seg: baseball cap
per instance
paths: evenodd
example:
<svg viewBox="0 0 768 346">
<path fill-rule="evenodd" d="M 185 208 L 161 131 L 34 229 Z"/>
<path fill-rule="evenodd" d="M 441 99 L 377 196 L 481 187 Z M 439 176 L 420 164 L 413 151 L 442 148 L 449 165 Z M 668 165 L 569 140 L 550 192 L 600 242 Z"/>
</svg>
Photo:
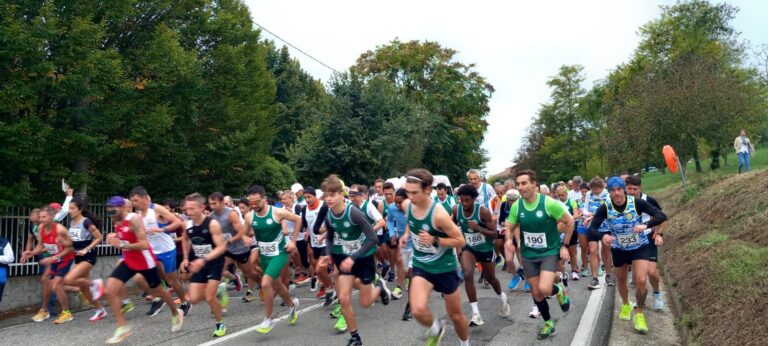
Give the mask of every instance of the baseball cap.
<svg viewBox="0 0 768 346">
<path fill-rule="evenodd" d="M 54 202 L 55 203 L 50 203 L 49 206 L 54 209 L 56 210 L 60 210 L 62 206 L 61 205 L 61 204 Z"/>
<path fill-rule="evenodd" d="M 121 196 L 112 196 L 114 197 L 110 197 L 106 204 L 108 208 L 109 207 L 117 207 L 124 206 L 125 204 L 125 199 Z"/>
<path fill-rule="evenodd" d="M 296 193 L 298 193 L 298 191 L 303 190 L 303 186 L 301 184 L 297 183 L 296 183 L 291 186 L 291 192 L 295 194 Z"/>
<path fill-rule="evenodd" d="M 306 194 L 309 194 L 315 196 L 317 196 L 317 192 L 315 188 L 307 186 L 304 190 L 305 195 Z"/>
</svg>

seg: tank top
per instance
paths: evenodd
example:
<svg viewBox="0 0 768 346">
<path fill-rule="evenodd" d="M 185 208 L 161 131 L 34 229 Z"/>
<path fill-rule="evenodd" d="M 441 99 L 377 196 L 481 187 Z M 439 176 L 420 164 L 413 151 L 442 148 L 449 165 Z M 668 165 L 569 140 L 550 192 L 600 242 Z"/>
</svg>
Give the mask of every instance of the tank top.
<svg viewBox="0 0 768 346">
<path fill-rule="evenodd" d="M 273 206 L 268 206 L 268 210 L 265 216 L 259 216 L 257 212 L 254 210 L 251 226 L 258 241 L 258 244 L 260 256 L 273 257 L 277 256 L 285 252 L 286 241 L 282 231 L 282 227 L 281 223 L 274 219 L 273 212 Z"/>
<path fill-rule="evenodd" d="M 141 217 L 144 225 L 145 230 L 147 233 L 147 238 L 154 253 L 157 254 L 161 254 L 170 251 L 175 250 L 175 243 L 171 235 L 165 232 L 157 233 L 149 232 L 154 227 L 160 227 L 159 222 L 158 224 L 156 213 L 154 209 L 154 203 L 152 203 L 147 210 L 146 214 Z"/>
<path fill-rule="evenodd" d="M 585 208 L 586 207 L 588 212 L 593 215 L 595 214 L 600 205 L 605 204 L 610 204 L 609 200 L 609 196 L 605 188 L 602 193 L 598 196 L 594 196 L 591 191 L 587 192 Z M 608 224 L 604 221 L 599 227 L 598 231 L 603 233 L 608 232 Z"/>
<path fill-rule="evenodd" d="M 151 269 L 156 267 L 156 259 L 150 245 L 150 248 L 145 250 L 137 250 L 123 249 L 123 262 L 127 265 L 129 269 L 136 271 Z M 123 220 L 122 222 L 116 223 L 114 226 L 118 239 L 133 244 L 137 242 L 137 238 L 134 232 L 131 231 L 130 226 L 130 222 L 134 217 L 138 217 L 138 215 L 134 213 L 129 213 Z"/>
<path fill-rule="evenodd" d="M 434 208 L 439 204 L 432 201 L 427 213 L 424 218 L 419 219 L 414 216 L 412 211 L 413 205 L 409 204 L 407 212 L 407 221 L 411 231 L 411 237 L 413 237 L 413 266 L 430 273 L 437 274 L 448 272 L 456 270 L 457 259 L 455 253 L 452 248 L 443 246 L 434 247 L 433 244 L 423 244 L 418 240 L 418 236 L 421 231 L 426 231 L 431 235 L 440 238 L 447 238 L 447 234 L 436 228 L 433 221 L 434 217 Z"/>
<path fill-rule="evenodd" d="M 83 216 L 79 221 L 75 222 L 75 221 L 70 222 L 68 233 L 73 242 L 73 247 L 76 251 L 81 250 L 87 247 L 93 240 L 93 236 L 89 230 L 89 229 L 93 224 L 91 220 Z"/>
<path fill-rule="evenodd" d="M 474 221 L 483 228 L 487 227 L 481 220 L 480 215 L 481 205 L 475 202 L 472 213 L 469 217 L 465 216 L 463 206 L 457 206 L 457 220 L 465 239 L 466 245 L 479 252 L 486 252 L 494 250 L 493 240 L 489 238 L 481 233 L 471 229 L 468 223 L 470 221 Z"/>
<path fill-rule="evenodd" d="M 208 216 L 198 225 L 195 225 L 193 220 L 188 220 L 186 224 L 187 235 L 190 240 L 192 252 L 191 253 L 191 260 L 204 257 L 212 251 L 215 246 L 209 227 L 212 218 Z M 211 260 L 206 264 L 211 266 L 216 265 L 223 264 L 224 260 L 224 256 L 220 256 Z"/>
<path fill-rule="evenodd" d="M 546 212 L 546 199 L 550 197 L 539 194 L 534 210 L 528 210 L 523 203 L 524 199 L 520 198 L 517 202 L 517 219 L 520 226 L 521 238 L 521 256 L 525 259 L 534 259 L 558 254 L 561 244 L 559 233 L 556 220 Z"/>
<path fill-rule="evenodd" d="M 322 248 L 326 246 L 323 234 L 315 234 L 313 230 L 317 221 L 322 222 L 322 220 L 318 220 L 318 215 L 320 210 L 323 205 L 323 201 L 318 201 L 316 208 L 312 209 L 308 206 L 306 207 L 305 212 L 305 218 L 307 222 L 307 228 L 310 235 L 310 242 L 312 247 L 317 248 Z"/>
<path fill-rule="evenodd" d="M 607 204 L 607 216 L 606 221 L 609 225 L 610 232 L 614 237 L 611 248 L 629 251 L 637 249 L 645 245 L 650 244 L 646 233 L 634 233 L 634 227 L 640 224 L 642 220 L 636 209 L 635 200 L 633 196 L 627 196 L 626 207 L 622 213 L 615 209 L 612 202 Z"/>
<path fill-rule="evenodd" d="M 294 222 L 293 221 L 285 220 L 286 226 L 289 235 L 292 235 L 294 230 L 296 226 Z M 295 204 L 290 207 L 284 205 L 284 209 L 288 211 L 293 214 L 296 214 L 296 210 L 297 204 Z M 305 238 L 304 232 L 302 232 L 297 235 L 297 241 L 303 241 Z"/>
<path fill-rule="evenodd" d="M 363 244 L 367 238 L 363 232 L 361 227 L 353 222 L 350 217 L 352 204 L 346 204 L 344 211 L 339 217 L 335 216 L 332 210 L 329 209 L 327 216 L 327 222 L 335 229 L 335 235 L 333 247 L 331 250 L 333 254 L 349 256 L 356 253 L 362 248 Z M 377 248 L 374 246 L 360 258 L 373 255 Z"/>
<path fill-rule="evenodd" d="M 251 249 L 245 245 L 242 240 L 232 243 L 229 242 L 233 237 L 237 235 L 237 231 L 230 221 L 229 216 L 233 209 L 225 207 L 220 215 L 214 212 L 211 213 L 210 216 L 218 221 L 221 227 L 222 236 L 227 243 L 227 252 L 234 254 L 241 254 L 249 251 Z"/>
<path fill-rule="evenodd" d="M 60 253 L 64 250 L 64 247 L 56 242 L 57 234 L 56 229 L 58 224 L 54 223 L 52 228 L 49 233 L 47 233 L 43 224 L 39 227 L 41 240 L 46 251 L 52 256 L 58 255 Z M 72 260 L 74 257 L 74 252 L 70 252 L 59 261 L 66 262 Z"/>
</svg>

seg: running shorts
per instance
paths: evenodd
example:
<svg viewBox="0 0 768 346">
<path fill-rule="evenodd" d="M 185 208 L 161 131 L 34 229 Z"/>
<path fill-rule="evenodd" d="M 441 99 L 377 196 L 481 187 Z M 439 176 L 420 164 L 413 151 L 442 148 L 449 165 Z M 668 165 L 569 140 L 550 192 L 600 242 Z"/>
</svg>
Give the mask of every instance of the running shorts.
<svg viewBox="0 0 768 346">
<path fill-rule="evenodd" d="M 280 252 L 280 254 L 272 257 L 268 256 L 260 255 L 259 259 L 259 263 L 265 275 L 267 275 L 274 279 L 278 279 L 283 269 L 288 262 L 289 258 L 287 252 Z"/>
<path fill-rule="evenodd" d="M 228 257 L 233 260 L 240 264 L 247 263 L 249 259 L 250 255 L 250 254 L 249 250 L 241 254 L 234 254 L 228 251 L 226 252 L 225 253 L 225 257 Z"/>
<path fill-rule="evenodd" d="M 75 255 L 74 264 L 78 264 L 82 262 L 87 262 L 91 264 L 93 266 L 95 266 L 96 262 L 96 251 L 92 249 L 92 250 L 82 256 Z M 81 250 L 77 250 L 75 251 L 79 251 Z"/>
<path fill-rule="evenodd" d="M 477 262 L 484 263 L 488 263 L 493 262 L 494 258 L 494 251 L 490 251 L 484 252 L 478 251 L 469 246 L 465 246 L 462 250 L 467 251 L 472 254 L 475 258 Z"/>
<path fill-rule="evenodd" d="M 155 254 L 158 262 L 162 263 L 164 273 L 171 273 L 175 272 L 177 267 L 176 262 L 176 249 L 171 250 L 160 254 Z"/>
<path fill-rule="evenodd" d="M 523 258 L 523 267 L 524 273 L 527 278 L 539 276 L 540 272 L 544 271 L 556 273 L 557 263 L 559 260 L 559 255 L 551 255 L 543 257 L 532 259 L 527 259 Z"/>
<path fill-rule="evenodd" d="M 199 272 L 193 273 L 190 279 L 190 283 L 206 283 L 211 280 L 216 281 L 220 281 L 222 276 L 223 268 L 223 262 L 217 263 L 209 263 L 204 266 Z"/>
<path fill-rule="evenodd" d="M 314 259 L 317 260 L 323 255 L 325 251 L 325 247 L 311 247 L 313 256 Z"/>
<path fill-rule="evenodd" d="M 458 272 L 454 270 L 442 273 L 430 273 L 418 267 L 413 267 L 413 277 L 417 276 L 421 277 L 433 285 L 433 289 L 439 293 L 448 294 L 454 293 L 458 288 L 461 282 Z"/>
<path fill-rule="evenodd" d="M 611 249 L 612 258 L 614 267 L 618 268 L 628 264 L 631 265 L 633 261 L 640 260 L 650 260 L 652 250 L 649 245 L 645 245 L 635 250 L 624 250 L 612 248 Z"/>
<path fill-rule="evenodd" d="M 132 278 L 137 274 L 141 274 L 144 278 L 150 288 L 154 288 L 161 284 L 161 280 L 159 274 L 159 268 L 156 267 L 144 270 L 134 270 L 130 269 L 124 261 L 120 261 L 118 265 L 114 270 L 110 276 L 111 277 L 119 280 L 125 283 Z"/>
<path fill-rule="evenodd" d="M 65 261 L 61 261 L 49 264 L 49 278 L 52 279 L 56 277 L 65 277 L 69 271 L 72 265 L 73 260 L 69 260 Z"/>
<path fill-rule="evenodd" d="M 349 256 L 336 254 L 331 255 L 335 267 L 339 269 L 339 275 L 351 275 L 359 279 L 364 284 L 371 284 L 375 278 L 376 268 L 375 260 L 373 255 L 359 258 L 354 261 L 351 272 L 345 272 L 341 271 L 341 262 Z"/>
</svg>

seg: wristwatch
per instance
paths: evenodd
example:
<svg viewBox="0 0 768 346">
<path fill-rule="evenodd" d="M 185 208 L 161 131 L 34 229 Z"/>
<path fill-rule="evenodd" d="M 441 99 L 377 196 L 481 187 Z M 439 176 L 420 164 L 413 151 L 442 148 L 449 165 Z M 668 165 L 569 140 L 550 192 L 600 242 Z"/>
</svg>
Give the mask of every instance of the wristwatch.
<svg viewBox="0 0 768 346">
<path fill-rule="evenodd" d="M 437 248 L 439 245 L 439 239 L 438 237 L 434 237 L 434 239 L 432 243 L 433 247 Z"/>
</svg>

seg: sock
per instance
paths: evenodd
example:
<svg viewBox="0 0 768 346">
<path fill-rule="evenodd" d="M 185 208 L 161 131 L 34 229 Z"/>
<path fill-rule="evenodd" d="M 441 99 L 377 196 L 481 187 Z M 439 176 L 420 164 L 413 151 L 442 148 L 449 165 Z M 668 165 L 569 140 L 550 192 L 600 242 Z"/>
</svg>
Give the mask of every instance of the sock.
<svg viewBox="0 0 768 346">
<path fill-rule="evenodd" d="M 551 295 L 557 295 L 559 293 L 559 289 L 558 285 L 554 284 L 553 285 L 552 291 Z"/>
<path fill-rule="evenodd" d="M 128 298 L 122 300 L 122 304 L 128 304 L 130 303 L 130 299 L 126 299 Z"/>
<path fill-rule="evenodd" d="M 544 321 L 548 321 L 551 320 L 551 316 L 549 311 L 549 307 L 546 299 L 542 299 L 542 301 L 540 302 L 535 302 Z"/>
<path fill-rule="evenodd" d="M 479 314 L 478 302 L 470 302 L 470 303 L 472 310 L 473 314 Z"/>
<path fill-rule="evenodd" d="M 219 321 L 216 321 L 215 324 L 216 329 L 219 329 L 223 324 L 223 320 Z"/>
<path fill-rule="evenodd" d="M 246 291 L 246 295 L 250 295 L 252 294 L 252 290 L 251 289 L 247 289 Z"/>
<path fill-rule="evenodd" d="M 428 332 L 429 332 L 429 335 L 434 336 L 438 335 L 440 331 L 440 325 L 437 319 L 436 318 L 433 322 L 433 323 Z"/>
<path fill-rule="evenodd" d="M 356 331 L 351 331 L 350 334 L 353 339 L 358 339 L 359 341 L 360 337 L 358 331 L 359 330 L 354 330 Z"/>
<path fill-rule="evenodd" d="M 469 339 L 465 340 L 460 340 L 460 345 L 463 346 L 467 346 L 471 345 L 469 343 Z"/>
<path fill-rule="evenodd" d="M 505 299 L 504 294 L 503 292 L 497 295 L 498 299 L 502 302 L 504 302 Z"/>
</svg>

